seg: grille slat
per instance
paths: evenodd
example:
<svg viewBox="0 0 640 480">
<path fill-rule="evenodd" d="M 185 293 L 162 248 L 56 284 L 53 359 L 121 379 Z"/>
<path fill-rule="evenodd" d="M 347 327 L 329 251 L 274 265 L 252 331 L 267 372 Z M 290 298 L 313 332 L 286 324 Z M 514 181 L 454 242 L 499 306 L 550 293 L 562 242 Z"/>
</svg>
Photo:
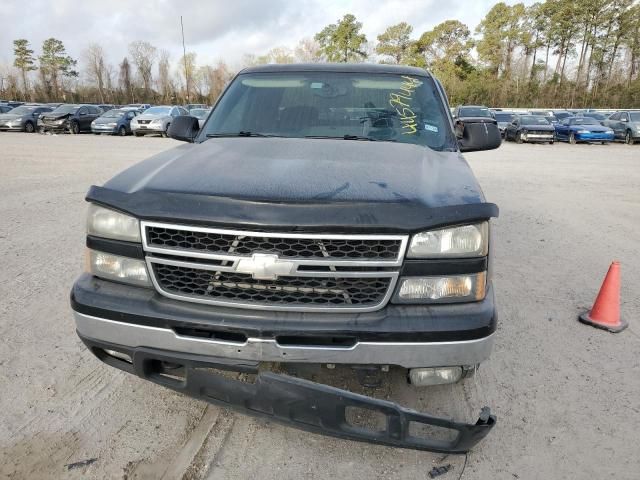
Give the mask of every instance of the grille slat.
<svg viewBox="0 0 640 480">
<path fill-rule="evenodd" d="M 154 264 L 153 269 L 156 280 L 166 292 L 196 297 L 202 297 L 214 300 L 244 302 L 268 305 L 306 306 L 310 305 L 332 307 L 349 305 L 358 306 L 368 306 L 382 303 L 391 282 L 391 277 L 355 278 L 344 278 L 336 277 L 322 278 L 286 276 L 273 281 L 255 280 L 249 275 L 225 272 L 219 272 L 162 264 Z"/>
<path fill-rule="evenodd" d="M 148 245 L 161 248 L 201 251 L 223 254 L 231 252 L 238 255 L 250 255 L 254 253 L 270 253 L 277 254 L 282 258 L 297 258 L 352 259 L 362 260 L 373 259 L 391 260 L 396 259 L 400 250 L 402 241 L 397 239 L 382 240 L 356 239 L 330 239 L 275 237 L 262 237 L 255 235 L 237 235 L 173 229 L 160 227 L 147 227 L 147 237 Z"/>
</svg>

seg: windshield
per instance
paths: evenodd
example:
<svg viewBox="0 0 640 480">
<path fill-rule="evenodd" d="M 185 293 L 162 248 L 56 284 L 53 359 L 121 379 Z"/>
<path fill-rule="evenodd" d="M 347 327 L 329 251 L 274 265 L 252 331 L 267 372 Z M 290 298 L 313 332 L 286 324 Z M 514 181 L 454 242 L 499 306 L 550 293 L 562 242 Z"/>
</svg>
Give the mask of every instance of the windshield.
<svg viewBox="0 0 640 480">
<path fill-rule="evenodd" d="M 144 111 L 144 114 L 159 115 L 169 115 L 172 107 L 151 107 Z"/>
<path fill-rule="evenodd" d="M 521 120 L 522 125 L 548 125 L 549 123 L 547 119 L 543 116 L 523 116 L 522 115 Z"/>
<path fill-rule="evenodd" d="M 120 117 L 124 116 L 125 112 L 122 110 L 114 109 L 108 111 L 101 115 L 101 117 L 106 118 L 120 118 Z"/>
<path fill-rule="evenodd" d="M 58 107 L 52 112 L 50 113 L 54 114 L 65 114 L 74 113 L 79 109 L 79 105 L 62 105 Z"/>
<path fill-rule="evenodd" d="M 496 121 L 501 122 L 511 122 L 513 118 L 513 114 L 498 113 L 494 113 Z"/>
<path fill-rule="evenodd" d="M 235 79 L 221 99 L 209 118 L 204 136 L 242 135 L 263 135 L 296 138 L 336 138 L 348 140 L 368 140 L 389 141 L 418 144 L 438 150 L 458 148 L 451 131 L 449 119 L 432 80 L 428 77 L 390 74 L 328 72 L 266 73 L 242 74 Z"/>
<path fill-rule="evenodd" d="M 459 110 L 459 117 L 487 117 L 492 118 L 491 112 L 488 108 L 484 107 L 461 107 Z"/>
<path fill-rule="evenodd" d="M 571 115 L 570 113 L 566 112 L 555 112 L 554 114 L 556 118 L 560 119 L 564 119 L 570 117 Z"/>
<path fill-rule="evenodd" d="M 587 117 L 593 118 L 598 120 L 602 120 L 606 119 L 606 116 L 602 114 L 598 113 L 585 113 L 584 116 Z"/>
<path fill-rule="evenodd" d="M 32 113 L 38 107 L 34 106 L 19 106 L 9 111 L 8 113 L 18 115 L 24 115 Z"/>
<path fill-rule="evenodd" d="M 194 108 L 189 111 L 190 115 L 191 115 L 199 119 L 205 119 L 208 114 L 210 110 L 209 109 L 195 108 Z"/>
<path fill-rule="evenodd" d="M 582 117 L 580 118 L 575 118 L 571 120 L 571 124 L 576 125 L 600 125 L 600 124 L 596 119 L 588 117 Z"/>
</svg>

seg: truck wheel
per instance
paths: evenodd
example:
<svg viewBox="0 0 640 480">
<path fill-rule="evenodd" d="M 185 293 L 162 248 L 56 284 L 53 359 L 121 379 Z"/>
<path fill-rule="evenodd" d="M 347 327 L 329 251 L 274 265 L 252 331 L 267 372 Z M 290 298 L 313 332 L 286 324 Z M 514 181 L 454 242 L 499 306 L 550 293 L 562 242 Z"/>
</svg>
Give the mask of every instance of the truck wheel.
<svg viewBox="0 0 640 480">
<path fill-rule="evenodd" d="M 573 145 L 575 145 L 577 142 L 575 137 L 575 133 L 573 132 L 571 132 L 569 138 L 569 143 Z"/>
<path fill-rule="evenodd" d="M 626 133 L 625 138 L 625 143 L 629 145 L 633 145 L 635 142 L 630 130 L 629 129 Z"/>
<path fill-rule="evenodd" d="M 516 143 L 521 144 L 523 143 L 522 136 L 521 137 L 521 132 L 518 132 L 516 136 Z"/>
<path fill-rule="evenodd" d="M 33 122 L 27 121 L 24 128 L 26 133 L 33 133 L 35 130 L 34 124 L 32 123 Z"/>
<path fill-rule="evenodd" d="M 70 133 L 75 134 L 77 134 L 76 135 L 80 133 L 80 127 L 78 122 L 74 121 L 73 121 L 70 126 Z"/>
<path fill-rule="evenodd" d="M 126 128 L 123 126 L 121 126 L 118 130 L 118 135 L 121 136 L 126 136 Z"/>
</svg>

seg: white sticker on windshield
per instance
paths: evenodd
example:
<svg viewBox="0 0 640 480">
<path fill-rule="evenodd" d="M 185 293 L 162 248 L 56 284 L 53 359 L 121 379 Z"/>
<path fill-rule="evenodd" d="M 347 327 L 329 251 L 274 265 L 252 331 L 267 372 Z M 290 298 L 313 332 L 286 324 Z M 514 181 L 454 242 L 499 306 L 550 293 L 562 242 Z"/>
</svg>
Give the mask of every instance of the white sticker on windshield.
<svg viewBox="0 0 640 480">
<path fill-rule="evenodd" d="M 430 131 L 436 133 L 439 131 L 438 127 L 434 125 L 431 125 L 427 123 L 425 123 L 424 126 L 425 130 Z"/>
<path fill-rule="evenodd" d="M 319 82 L 314 82 L 310 84 L 310 88 L 315 89 L 319 89 L 323 88 L 323 83 Z"/>
</svg>

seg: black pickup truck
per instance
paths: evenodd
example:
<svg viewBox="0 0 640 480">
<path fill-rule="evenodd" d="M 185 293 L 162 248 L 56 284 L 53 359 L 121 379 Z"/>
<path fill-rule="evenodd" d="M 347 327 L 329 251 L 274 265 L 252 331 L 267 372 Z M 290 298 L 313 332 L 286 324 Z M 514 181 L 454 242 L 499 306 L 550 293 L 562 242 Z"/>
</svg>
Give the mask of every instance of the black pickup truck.
<svg viewBox="0 0 640 480">
<path fill-rule="evenodd" d="M 445 94 L 439 82 L 423 69 L 384 65 L 264 65 L 243 70 L 230 82 L 201 129 L 195 117 L 175 117 L 168 135 L 185 143 L 137 164 L 88 192 L 86 270 L 72 287 L 71 301 L 79 337 L 101 361 L 175 390 L 253 415 L 262 415 L 312 432 L 400 447 L 459 453 L 467 451 L 490 431 L 496 420 L 485 407 L 474 425 L 420 413 L 393 403 L 283 373 L 273 366 L 320 365 L 324 368 L 350 368 L 362 380 L 403 368 L 409 382 L 418 387 L 460 381 L 490 356 L 497 320 L 491 278 L 490 219 L 498 214 L 497 206 L 487 202 L 461 151 L 495 149 L 501 144 L 498 126 L 479 121 L 454 129 Z M 352 424 L 346 413 L 351 406 L 384 414 L 387 425 L 380 432 Z M 453 439 L 413 436 L 413 424 L 426 424 L 452 430 Z"/>
</svg>

